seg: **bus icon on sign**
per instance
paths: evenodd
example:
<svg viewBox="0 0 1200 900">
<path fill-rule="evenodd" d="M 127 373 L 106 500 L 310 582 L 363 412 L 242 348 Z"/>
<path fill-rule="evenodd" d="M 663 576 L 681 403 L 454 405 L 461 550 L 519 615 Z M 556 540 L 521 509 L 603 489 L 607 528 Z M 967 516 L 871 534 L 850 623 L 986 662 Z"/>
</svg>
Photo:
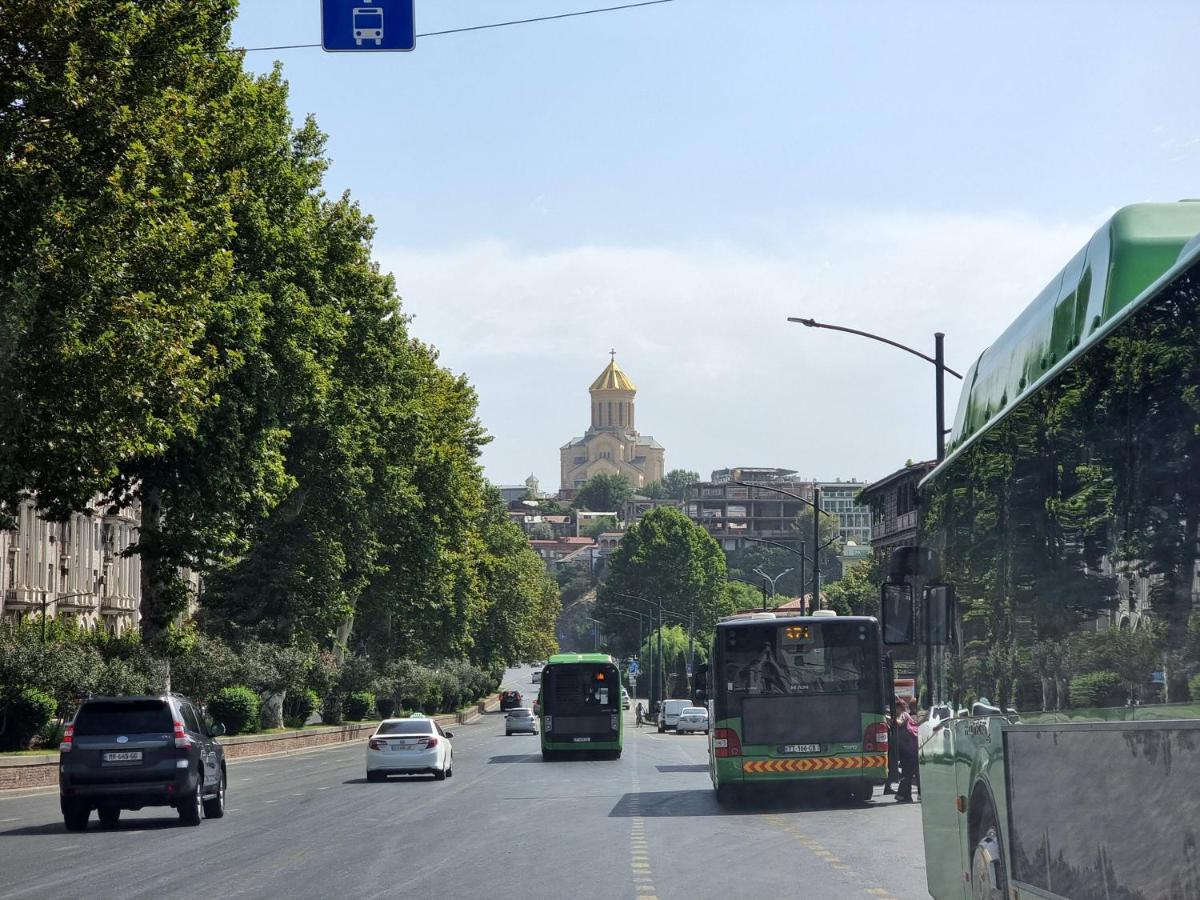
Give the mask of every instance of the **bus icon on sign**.
<svg viewBox="0 0 1200 900">
<path fill-rule="evenodd" d="M 364 40 L 373 40 L 376 46 L 381 45 L 383 38 L 383 9 L 371 7 L 357 7 L 352 9 L 352 26 L 356 46 L 362 46 Z"/>
</svg>

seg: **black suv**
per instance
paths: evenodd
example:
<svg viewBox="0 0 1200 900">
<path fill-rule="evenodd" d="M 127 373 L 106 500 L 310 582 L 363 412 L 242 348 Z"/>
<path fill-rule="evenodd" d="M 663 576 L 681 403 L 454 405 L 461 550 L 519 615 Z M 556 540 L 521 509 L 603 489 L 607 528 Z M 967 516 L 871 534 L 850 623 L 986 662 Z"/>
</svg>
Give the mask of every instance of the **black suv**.
<svg viewBox="0 0 1200 900">
<path fill-rule="evenodd" d="M 227 779 L 224 751 L 215 738 L 224 732 L 224 727 L 207 719 L 193 702 L 175 693 L 157 696 L 101 697 L 87 699 L 79 708 L 60 745 L 60 802 L 66 828 L 74 832 L 86 829 L 91 810 L 97 809 L 102 827 L 115 827 L 123 809 L 137 810 L 145 806 L 173 806 L 185 825 L 199 825 L 201 819 L 223 817 Z"/>
</svg>

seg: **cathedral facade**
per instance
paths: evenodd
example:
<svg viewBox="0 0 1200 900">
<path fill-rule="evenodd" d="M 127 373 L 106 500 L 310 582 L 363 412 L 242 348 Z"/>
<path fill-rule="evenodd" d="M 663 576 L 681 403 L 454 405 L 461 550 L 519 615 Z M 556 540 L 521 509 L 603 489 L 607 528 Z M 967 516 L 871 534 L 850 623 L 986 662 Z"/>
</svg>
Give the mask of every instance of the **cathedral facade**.
<svg viewBox="0 0 1200 900">
<path fill-rule="evenodd" d="M 636 388 L 632 381 L 616 362 L 614 352 L 609 364 L 589 388 L 591 403 L 591 424 L 584 435 L 571 441 L 560 449 L 561 471 L 561 487 L 565 490 L 579 489 L 589 478 L 599 474 L 619 475 L 628 481 L 635 492 L 649 484 L 662 479 L 665 471 L 664 448 L 650 436 L 640 435 L 636 429 L 635 400 Z"/>
</svg>

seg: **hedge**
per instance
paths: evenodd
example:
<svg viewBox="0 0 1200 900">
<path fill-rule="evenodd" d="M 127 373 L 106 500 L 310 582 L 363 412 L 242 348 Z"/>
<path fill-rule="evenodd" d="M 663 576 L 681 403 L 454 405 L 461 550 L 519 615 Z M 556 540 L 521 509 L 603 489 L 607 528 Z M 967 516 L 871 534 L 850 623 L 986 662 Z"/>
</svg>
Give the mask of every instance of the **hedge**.
<svg viewBox="0 0 1200 900">
<path fill-rule="evenodd" d="M 1071 705 L 1076 708 L 1113 706 L 1121 704 L 1121 695 L 1122 679 L 1117 673 L 1109 671 L 1099 671 L 1073 677 L 1070 682 L 1070 695 Z"/>
<path fill-rule="evenodd" d="M 344 705 L 346 719 L 353 721 L 361 721 L 370 718 L 375 710 L 375 695 L 367 691 L 357 691 L 349 695 Z"/>
<path fill-rule="evenodd" d="M 47 727 L 56 713 L 58 704 L 48 693 L 31 688 L 25 688 L 7 706 L 3 720 L 0 724 L 4 727 L 0 734 L 0 751 L 18 751 L 28 749 L 33 739 Z"/>
<path fill-rule="evenodd" d="M 260 703 L 257 694 L 245 685 L 225 688 L 217 692 L 208 705 L 208 713 L 216 721 L 224 725 L 227 734 L 232 735 L 247 733 L 256 729 L 259 721 Z"/>
</svg>

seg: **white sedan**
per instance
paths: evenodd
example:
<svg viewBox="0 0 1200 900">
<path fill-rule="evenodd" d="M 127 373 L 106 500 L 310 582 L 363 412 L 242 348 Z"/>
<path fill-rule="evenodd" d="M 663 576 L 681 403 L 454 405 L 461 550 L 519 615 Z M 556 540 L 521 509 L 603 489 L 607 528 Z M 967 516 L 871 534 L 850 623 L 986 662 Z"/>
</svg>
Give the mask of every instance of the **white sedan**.
<svg viewBox="0 0 1200 900">
<path fill-rule="evenodd" d="M 687 707 L 680 712 L 676 728 L 677 733 L 700 731 L 707 734 L 710 728 L 707 710 L 700 707 Z"/>
<path fill-rule="evenodd" d="M 450 740 L 452 733 L 443 731 L 434 720 L 422 717 L 390 719 L 382 721 L 374 735 L 369 739 L 366 754 L 366 780 L 373 782 L 381 781 L 391 774 L 432 774 L 438 781 L 453 775 L 453 755 Z"/>
</svg>

